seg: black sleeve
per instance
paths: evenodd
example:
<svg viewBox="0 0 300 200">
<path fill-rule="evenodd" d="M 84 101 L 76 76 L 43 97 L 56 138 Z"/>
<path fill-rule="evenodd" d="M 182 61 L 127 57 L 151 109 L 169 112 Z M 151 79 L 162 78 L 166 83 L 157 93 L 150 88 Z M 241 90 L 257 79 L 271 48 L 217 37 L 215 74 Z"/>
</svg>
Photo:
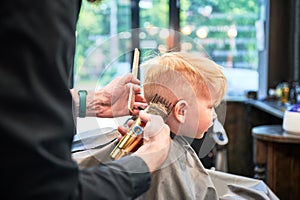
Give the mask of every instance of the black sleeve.
<svg viewBox="0 0 300 200">
<path fill-rule="evenodd" d="M 0 112 L 1 164 L 0 175 L 2 184 L 1 189 L 1 199 L 41 199 L 45 200 L 88 199 L 109 199 L 136 196 L 145 191 L 149 186 L 150 176 L 148 172 L 137 174 L 132 170 L 140 168 L 147 171 L 147 165 L 139 158 L 134 157 L 114 162 L 108 165 L 81 171 L 72 159 L 71 152 L 71 146 L 74 134 L 74 123 L 72 115 L 72 97 L 69 90 L 69 86 L 73 63 L 75 47 L 75 31 L 80 2 L 79 0 L 5 0 L 0 3 L 0 96 Z"/>
<path fill-rule="evenodd" d="M 131 157 L 126 157 L 108 164 L 83 170 L 80 174 L 79 180 L 80 188 L 78 199 L 109 199 L 113 200 L 126 199 L 132 199 L 138 196 L 147 191 L 150 186 L 150 173 L 148 172 L 148 168 L 142 160 L 138 157 L 133 156 Z"/>
</svg>

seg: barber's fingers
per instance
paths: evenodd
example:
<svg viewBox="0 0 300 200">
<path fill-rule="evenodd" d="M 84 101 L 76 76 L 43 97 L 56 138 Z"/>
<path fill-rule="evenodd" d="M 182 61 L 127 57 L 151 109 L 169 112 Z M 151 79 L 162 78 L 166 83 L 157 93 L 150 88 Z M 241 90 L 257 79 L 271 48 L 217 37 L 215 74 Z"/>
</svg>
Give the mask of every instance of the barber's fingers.
<svg viewBox="0 0 300 200">
<path fill-rule="evenodd" d="M 143 138 L 147 140 L 151 137 L 153 137 L 159 134 L 165 129 L 169 132 L 169 128 L 164 122 L 161 116 L 157 115 L 149 114 L 142 110 L 143 111 L 139 111 L 139 117 L 143 124 L 146 124 L 143 129 Z M 124 136 L 128 130 L 129 129 L 123 126 L 119 126 L 118 129 L 119 132 Z M 128 127 L 131 127 L 135 121 L 131 119 L 127 123 Z"/>
<path fill-rule="evenodd" d="M 118 129 L 118 131 L 123 137 L 127 132 L 128 130 L 129 129 L 123 126 L 118 126 L 117 131 Z"/>
<path fill-rule="evenodd" d="M 135 102 L 141 102 L 146 103 L 146 101 L 143 95 L 142 96 L 139 92 L 135 92 Z M 140 92 L 140 87 L 139 90 Z"/>
<path fill-rule="evenodd" d="M 133 77 L 133 74 L 129 73 L 129 74 L 124 75 L 120 81 L 120 82 L 122 85 L 126 85 L 127 83 L 140 84 L 140 81 L 136 78 Z"/>
<path fill-rule="evenodd" d="M 130 83 L 128 83 L 132 85 L 130 86 L 134 88 L 133 89 L 135 96 L 139 95 L 141 92 L 141 86 L 137 84 Z"/>
<path fill-rule="evenodd" d="M 147 103 L 135 102 L 131 113 L 129 113 L 133 116 L 134 116 L 138 115 L 141 110 L 145 109 L 148 105 Z"/>
<path fill-rule="evenodd" d="M 146 124 L 144 128 L 144 139 L 146 139 L 146 140 L 157 135 L 162 132 L 163 129 L 166 128 L 170 129 L 169 128 L 164 122 L 161 116 L 157 115 L 153 115 L 145 112 L 146 111 L 140 111 L 139 116 L 144 123 L 146 123 Z"/>
</svg>

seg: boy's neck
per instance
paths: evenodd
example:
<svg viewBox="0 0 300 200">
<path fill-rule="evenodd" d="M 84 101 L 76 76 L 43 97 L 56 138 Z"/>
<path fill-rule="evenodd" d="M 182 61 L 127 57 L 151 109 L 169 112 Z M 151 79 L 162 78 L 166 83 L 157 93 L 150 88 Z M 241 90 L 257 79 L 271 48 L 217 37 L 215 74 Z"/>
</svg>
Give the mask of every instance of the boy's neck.
<svg viewBox="0 0 300 200">
<path fill-rule="evenodd" d="M 193 138 L 185 136 L 180 136 L 182 137 L 190 144 L 194 151 L 198 154 L 199 152 L 205 137 L 205 134 L 204 137 L 203 137 L 200 139 Z M 176 135 L 175 133 L 171 132 L 170 133 L 170 137 L 173 139 Z"/>
</svg>

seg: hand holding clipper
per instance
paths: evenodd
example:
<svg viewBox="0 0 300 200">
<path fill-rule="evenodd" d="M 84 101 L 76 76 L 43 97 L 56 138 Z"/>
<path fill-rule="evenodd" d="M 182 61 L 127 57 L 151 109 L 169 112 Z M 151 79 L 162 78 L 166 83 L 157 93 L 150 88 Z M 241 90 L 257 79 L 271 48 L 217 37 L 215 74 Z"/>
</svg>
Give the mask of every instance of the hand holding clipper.
<svg viewBox="0 0 300 200">
<path fill-rule="evenodd" d="M 119 142 L 115 148 L 113 150 L 110 155 L 111 158 L 115 160 L 127 155 L 137 149 L 142 143 L 143 134 L 143 130 L 145 125 L 145 123 L 143 123 L 139 117 L 138 117 L 127 132 Z M 157 95 L 155 95 L 151 101 L 149 105 L 145 110 L 145 112 L 150 114 L 157 115 L 161 116 L 165 122 L 167 117 L 173 108 L 173 105 L 167 101 L 163 98 Z"/>
</svg>

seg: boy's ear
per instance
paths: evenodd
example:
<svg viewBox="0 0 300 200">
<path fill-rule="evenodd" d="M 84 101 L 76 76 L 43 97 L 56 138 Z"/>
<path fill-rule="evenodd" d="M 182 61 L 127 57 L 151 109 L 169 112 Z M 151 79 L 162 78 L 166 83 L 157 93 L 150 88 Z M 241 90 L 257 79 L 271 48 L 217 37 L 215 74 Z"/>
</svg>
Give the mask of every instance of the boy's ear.
<svg viewBox="0 0 300 200">
<path fill-rule="evenodd" d="M 177 121 L 181 123 L 184 123 L 185 121 L 186 116 L 187 112 L 188 103 L 184 100 L 179 100 L 175 105 L 173 110 L 174 116 Z"/>
</svg>

